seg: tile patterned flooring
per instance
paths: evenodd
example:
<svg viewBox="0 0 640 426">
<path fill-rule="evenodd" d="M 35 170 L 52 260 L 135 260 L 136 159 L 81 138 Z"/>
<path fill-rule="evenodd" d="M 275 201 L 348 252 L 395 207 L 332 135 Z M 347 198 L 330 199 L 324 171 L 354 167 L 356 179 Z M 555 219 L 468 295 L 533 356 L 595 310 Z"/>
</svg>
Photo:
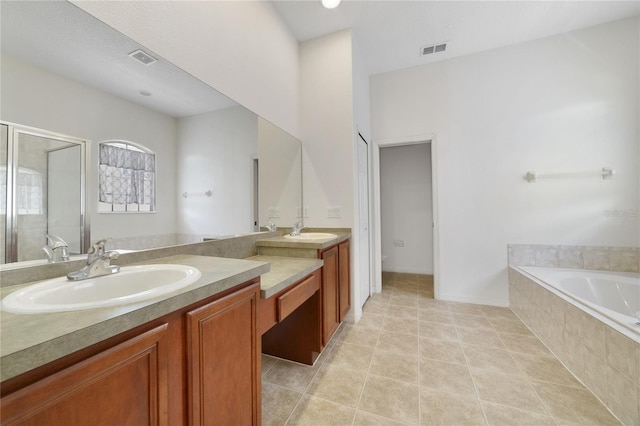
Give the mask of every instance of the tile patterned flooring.
<svg viewBox="0 0 640 426">
<path fill-rule="evenodd" d="M 423 275 L 383 273 L 383 292 L 372 296 L 366 304 L 362 318 L 357 324 L 343 324 L 314 366 L 306 366 L 262 355 L 262 407 L 263 425 L 567 425 L 609 425 L 620 424 L 592 394 L 581 385 L 509 309 L 434 300 L 432 278 Z"/>
</svg>

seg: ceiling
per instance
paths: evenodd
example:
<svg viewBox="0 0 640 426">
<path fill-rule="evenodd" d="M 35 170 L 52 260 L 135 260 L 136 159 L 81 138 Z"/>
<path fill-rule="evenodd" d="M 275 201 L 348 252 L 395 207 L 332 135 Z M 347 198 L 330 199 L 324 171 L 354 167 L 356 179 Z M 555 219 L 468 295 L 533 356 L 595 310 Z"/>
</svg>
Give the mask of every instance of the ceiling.
<svg viewBox="0 0 640 426">
<path fill-rule="evenodd" d="M 83 83 L 119 97 L 174 117 L 185 117 L 237 105 L 236 103 L 182 70 L 68 2 L 64 1 L 8 1 L 0 0 L 1 52 L 52 72 Z M 142 49 L 159 59 L 156 63 L 146 66 L 132 59 L 128 54 L 138 49 Z M 150 92 L 151 96 L 141 96 L 140 90 Z"/>
<path fill-rule="evenodd" d="M 334 10 L 323 9 L 319 0 L 273 0 L 274 7 L 298 41 L 306 41 L 340 30 L 351 28 L 357 44 L 364 58 L 370 75 L 387 72 L 524 42 L 633 16 L 640 14 L 640 1 L 411 1 L 397 0 L 381 1 L 345 0 Z M 422 57 L 419 55 L 421 47 L 447 41 L 447 51 Z"/>
</svg>

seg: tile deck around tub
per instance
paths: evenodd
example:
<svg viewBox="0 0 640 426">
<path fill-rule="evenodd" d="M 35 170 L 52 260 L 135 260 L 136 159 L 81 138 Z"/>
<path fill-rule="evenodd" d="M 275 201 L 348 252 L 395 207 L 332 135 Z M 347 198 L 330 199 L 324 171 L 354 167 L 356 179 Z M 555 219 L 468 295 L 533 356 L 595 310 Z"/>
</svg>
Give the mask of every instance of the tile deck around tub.
<svg viewBox="0 0 640 426">
<path fill-rule="evenodd" d="M 616 425 L 620 422 L 577 380 L 565 368 L 508 308 L 438 301 L 433 299 L 433 281 L 431 277 L 411 274 L 383 273 L 383 292 L 372 296 L 365 305 L 362 319 L 356 325 L 343 323 L 313 368 L 263 355 L 262 372 L 262 409 L 263 425 L 569 425 L 575 424 Z"/>
</svg>

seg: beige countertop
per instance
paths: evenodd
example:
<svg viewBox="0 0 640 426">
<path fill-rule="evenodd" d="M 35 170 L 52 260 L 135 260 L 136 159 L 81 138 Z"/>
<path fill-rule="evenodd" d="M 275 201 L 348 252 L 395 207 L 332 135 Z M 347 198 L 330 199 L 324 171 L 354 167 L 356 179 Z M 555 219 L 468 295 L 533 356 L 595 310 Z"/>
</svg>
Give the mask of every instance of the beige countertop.
<svg viewBox="0 0 640 426">
<path fill-rule="evenodd" d="M 168 314 L 243 283 L 263 274 L 268 274 L 270 265 L 261 259 L 235 259 L 190 255 L 178 255 L 151 260 L 140 264 L 182 264 L 195 267 L 203 274 L 196 283 L 175 292 L 147 301 L 114 307 L 55 313 L 31 314 L 17 314 L 1 311 L 0 316 L 0 382 L 11 378 L 44 364 Z M 0 297 L 4 297 L 11 292 L 28 285 L 29 283 L 0 289 Z"/>
<path fill-rule="evenodd" d="M 270 297 L 305 277 L 323 266 L 323 261 L 319 259 L 298 258 L 275 256 L 269 256 L 260 255 L 247 258 L 251 260 L 270 263 L 271 267 L 270 271 L 261 276 L 261 298 L 266 299 Z"/>
<path fill-rule="evenodd" d="M 350 232 L 340 231 L 323 231 L 324 232 L 329 232 L 337 235 L 335 238 L 329 238 L 310 241 L 304 241 L 287 238 L 284 236 L 273 237 L 256 241 L 257 246 L 267 247 L 290 248 L 313 249 L 322 250 L 349 239 L 351 235 Z M 304 229 L 301 233 L 305 233 Z"/>
</svg>

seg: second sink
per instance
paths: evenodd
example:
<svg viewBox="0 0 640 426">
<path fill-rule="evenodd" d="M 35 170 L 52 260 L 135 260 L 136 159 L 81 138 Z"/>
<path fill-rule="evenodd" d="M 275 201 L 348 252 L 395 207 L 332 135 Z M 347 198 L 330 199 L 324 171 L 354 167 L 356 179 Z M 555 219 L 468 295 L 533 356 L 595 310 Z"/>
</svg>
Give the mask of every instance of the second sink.
<svg viewBox="0 0 640 426">
<path fill-rule="evenodd" d="M 332 233 L 316 232 L 305 232 L 298 235 L 285 235 L 285 238 L 296 240 L 308 241 L 313 240 L 319 240 L 336 238 L 338 236 Z"/>
</svg>

